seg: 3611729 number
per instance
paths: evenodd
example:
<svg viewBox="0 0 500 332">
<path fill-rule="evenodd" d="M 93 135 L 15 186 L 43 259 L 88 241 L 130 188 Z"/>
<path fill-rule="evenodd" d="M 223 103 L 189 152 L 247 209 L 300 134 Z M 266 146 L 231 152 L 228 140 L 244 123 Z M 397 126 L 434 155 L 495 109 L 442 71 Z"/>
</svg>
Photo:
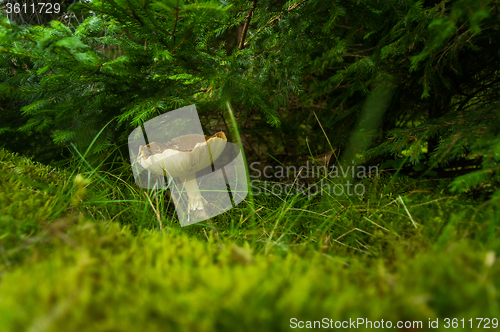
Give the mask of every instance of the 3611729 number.
<svg viewBox="0 0 500 332">
<path fill-rule="evenodd" d="M 498 328 L 499 323 L 497 318 L 478 318 L 466 320 L 465 318 L 459 319 L 455 318 L 451 319 L 446 317 L 444 320 L 444 328 Z"/>
<path fill-rule="evenodd" d="M 33 3 L 29 4 L 25 3 L 24 4 L 16 3 L 6 3 L 6 12 L 9 14 L 31 14 L 35 13 L 44 14 L 53 14 L 53 13 L 57 14 L 61 11 L 61 7 L 59 3 L 48 3 L 38 2 L 37 4 Z"/>
</svg>

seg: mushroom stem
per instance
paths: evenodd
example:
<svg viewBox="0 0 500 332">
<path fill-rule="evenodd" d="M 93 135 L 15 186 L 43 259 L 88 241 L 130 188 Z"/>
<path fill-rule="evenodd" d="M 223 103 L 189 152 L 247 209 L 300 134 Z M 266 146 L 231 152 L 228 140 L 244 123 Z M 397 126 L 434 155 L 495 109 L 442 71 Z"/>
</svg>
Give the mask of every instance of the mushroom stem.
<svg viewBox="0 0 500 332">
<path fill-rule="evenodd" d="M 183 189 L 187 194 L 188 198 L 189 212 L 194 211 L 198 212 L 198 211 L 202 214 L 206 215 L 205 206 L 206 201 L 202 196 L 197 184 L 196 173 L 184 177 L 180 177 L 181 182 L 182 180 Z"/>
</svg>

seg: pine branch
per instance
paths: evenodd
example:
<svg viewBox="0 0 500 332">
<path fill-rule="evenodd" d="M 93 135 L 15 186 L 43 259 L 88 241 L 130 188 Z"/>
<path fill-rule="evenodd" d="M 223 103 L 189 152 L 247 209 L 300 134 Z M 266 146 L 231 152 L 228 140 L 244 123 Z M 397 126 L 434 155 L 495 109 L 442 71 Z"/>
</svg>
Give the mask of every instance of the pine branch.
<svg viewBox="0 0 500 332">
<path fill-rule="evenodd" d="M 251 5 L 251 9 L 250 9 L 244 25 L 244 26 L 240 39 L 240 43 L 238 47 L 240 51 L 241 50 L 244 48 L 244 42 L 247 32 L 254 10 L 256 4 L 256 0 L 254 0 Z"/>
<path fill-rule="evenodd" d="M 254 35 L 254 36 L 258 34 L 268 26 L 272 24 L 277 20 L 280 20 L 281 16 L 284 14 L 282 13 L 267 22 L 265 25 L 258 29 L 258 30 Z M 288 13 L 302 4 L 309 0 L 303 0 L 291 6 L 287 9 L 286 13 Z M 253 39 L 253 35 L 248 41 L 244 43 L 244 46 L 248 46 L 246 45 Z"/>
<path fill-rule="evenodd" d="M 176 11 L 175 15 L 175 19 L 172 33 L 173 39 L 173 43 L 175 46 L 175 40 L 176 36 L 175 34 L 178 20 L 179 16 L 179 0 L 177 0 Z"/>
</svg>

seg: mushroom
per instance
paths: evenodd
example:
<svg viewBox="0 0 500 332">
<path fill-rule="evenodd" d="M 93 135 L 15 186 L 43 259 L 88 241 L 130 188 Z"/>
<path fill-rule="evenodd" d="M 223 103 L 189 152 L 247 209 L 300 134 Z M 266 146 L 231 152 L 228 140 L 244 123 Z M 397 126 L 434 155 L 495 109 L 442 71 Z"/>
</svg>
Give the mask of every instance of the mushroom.
<svg viewBox="0 0 500 332">
<path fill-rule="evenodd" d="M 155 174 L 159 175 L 175 177 L 179 178 L 186 193 L 188 198 L 188 222 L 190 219 L 190 213 L 195 212 L 205 219 L 209 218 L 205 210 L 205 205 L 207 202 L 202 196 L 197 184 L 196 172 L 210 166 L 222 153 L 228 140 L 223 132 L 219 132 L 211 136 L 192 134 L 178 137 L 167 143 L 160 143 L 152 142 L 144 146 L 140 146 L 137 159 L 141 166 Z"/>
</svg>

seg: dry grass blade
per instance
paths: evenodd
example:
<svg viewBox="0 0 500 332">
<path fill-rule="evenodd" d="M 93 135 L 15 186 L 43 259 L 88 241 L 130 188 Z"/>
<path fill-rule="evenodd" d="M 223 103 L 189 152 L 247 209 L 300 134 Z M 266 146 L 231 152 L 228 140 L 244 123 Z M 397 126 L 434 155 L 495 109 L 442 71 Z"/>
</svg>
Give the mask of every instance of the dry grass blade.
<svg viewBox="0 0 500 332">
<path fill-rule="evenodd" d="M 264 208 L 265 207 L 262 207 L 258 209 L 253 212 L 242 221 L 241 224 L 242 224 L 246 221 L 254 214 L 258 212 Z"/>
<path fill-rule="evenodd" d="M 163 228 L 159 211 L 156 209 L 155 208 L 152 202 L 146 192 L 144 192 L 144 193 L 148 200 L 158 220 L 160 229 L 161 231 Z M 156 197 L 156 202 L 158 203 L 157 199 Z M 156 190 L 155 193 L 156 195 Z"/>
<path fill-rule="evenodd" d="M 401 196 L 399 196 L 399 199 L 403 205 L 403 206 L 411 221 L 415 228 L 417 228 L 417 226 L 405 204 Z"/>
<path fill-rule="evenodd" d="M 367 217 L 363 217 L 371 223 L 380 228 L 390 233 L 390 231 L 382 226 L 379 225 L 368 218 Z"/>
<path fill-rule="evenodd" d="M 321 128 L 326 139 L 327 140 L 330 147 L 333 152 L 333 148 L 328 137 L 325 132 L 322 125 L 317 116 L 315 112 L 313 110 L 313 113 L 320 126 L 320 128 Z"/>
</svg>

